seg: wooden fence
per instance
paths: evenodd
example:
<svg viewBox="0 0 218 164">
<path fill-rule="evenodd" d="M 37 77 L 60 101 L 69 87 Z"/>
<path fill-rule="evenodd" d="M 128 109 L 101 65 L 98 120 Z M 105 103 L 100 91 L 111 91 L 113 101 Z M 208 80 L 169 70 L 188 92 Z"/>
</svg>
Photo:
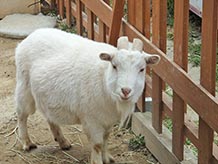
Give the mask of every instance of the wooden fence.
<svg viewBox="0 0 218 164">
<path fill-rule="evenodd" d="M 133 131 L 137 133 L 144 133 L 147 128 L 145 136 L 146 140 L 146 145 L 150 150 L 158 159 L 163 164 L 191 162 L 185 158 L 184 142 L 187 137 L 198 150 L 197 160 L 199 164 L 218 164 L 218 147 L 214 142 L 214 134 L 218 132 L 218 100 L 216 96 L 216 60 L 218 16 L 218 0 L 203 0 L 202 30 L 201 34 L 202 38 L 201 55 L 200 78 L 199 82 L 194 81 L 188 74 L 188 44 L 189 22 L 189 0 L 174 0 L 174 29 L 173 60 L 166 58 L 167 28 L 167 0 L 115 0 L 111 1 L 107 0 L 58 0 L 50 2 L 57 6 L 61 19 L 66 17 L 67 23 L 70 27 L 72 19 L 76 20 L 76 25 L 77 33 L 81 35 L 87 34 L 88 38 L 116 45 L 116 41 L 119 35 L 127 35 L 131 41 L 135 37 L 142 39 L 144 43 L 144 51 L 160 55 L 161 59 L 160 64 L 152 69 L 152 77 L 149 73 L 145 75 L 147 79 L 145 90 L 138 103 L 139 108 L 144 112 L 145 106 L 145 96 L 152 96 L 152 121 L 149 122 L 144 118 L 149 119 L 148 115 L 145 116 L 141 113 L 135 114 L 133 118 Z M 165 130 L 163 132 L 163 120 L 166 116 L 172 119 L 173 128 L 170 137 L 170 150 L 168 145 L 163 141 Z M 187 119 L 186 114 L 187 104 L 199 115 L 199 123 L 197 124 Z M 173 91 L 173 97 L 168 96 L 165 91 L 165 86 L 170 86 Z M 122 18 L 124 8 L 126 19 Z"/>
</svg>

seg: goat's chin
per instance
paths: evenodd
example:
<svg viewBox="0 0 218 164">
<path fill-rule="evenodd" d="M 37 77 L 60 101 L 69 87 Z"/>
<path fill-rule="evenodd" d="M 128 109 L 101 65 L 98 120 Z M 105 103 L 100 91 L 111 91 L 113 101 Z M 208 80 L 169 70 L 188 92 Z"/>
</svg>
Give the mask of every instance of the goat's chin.
<svg viewBox="0 0 218 164">
<path fill-rule="evenodd" d="M 130 101 L 124 101 L 117 99 L 119 101 L 116 101 L 116 104 L 117 110 L 120 115 L 120 122 L 119 129 L 122 128 L 126 128 L 126 127 L 128 124 L 130 120 L 132 114 L 135 108 L 135 103 L 133 103 Z"/>
<path fill-rule="evenodd" d="M 132 112 L 133 113 L 135 106 L 135 104 L 130 102 L 120 102 L 120 101 L 116 103 L 117 105 L 117 109 L 120 114 L 120 123 L 119 128 L 121 128 L 126 127 L 126 126 L 129 122 Z"/>
<path fill-rule="evenodd" d="M 134 95 L 132 95 L 128 97 L 124 97 L 120 96 L 121 95 L 114 92 L 112 92 L 111 96 L 114 101 L 121 103 L 136 103 L 135 99 L 136 100 L 134 97 Z"/>
</svg>

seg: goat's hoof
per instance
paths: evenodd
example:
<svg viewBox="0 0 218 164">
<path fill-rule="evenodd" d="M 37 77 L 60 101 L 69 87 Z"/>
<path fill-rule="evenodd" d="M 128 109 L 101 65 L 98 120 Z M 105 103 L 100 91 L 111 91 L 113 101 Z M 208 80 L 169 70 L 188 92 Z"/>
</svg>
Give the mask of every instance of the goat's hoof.
<svg viewBox="0 0 218 164">
<path fill-rule="evenodd" d="M 62 145 L 61 148 L 63 150 L 70 150 L 72 146 L 69 144 L 70 145 L 66 144 L 68 145 Z"/>
<path fill-rule="evenodd" d="M 37 145 L 32 143 L 31 144 L 25 145 L 23 147 L 24 151 L 29 151 L 37 148 Z"/>
<path fill-rule="evenodd" d="M 115 163 L 115 160 L 114 159 L 110 159 L 109 162 L 105 162 L 104 160 L 103 164 L 111 164 Z"/>
<path fill-rule="evenodd" d="M 111 156 L 113 155 L 109 155 L 108 159 L 107 160 L 103 160 L 103 162 L 104 164 L 108 164 L 115 163 L 115 161 L 113 157 Z"/>
</svg>

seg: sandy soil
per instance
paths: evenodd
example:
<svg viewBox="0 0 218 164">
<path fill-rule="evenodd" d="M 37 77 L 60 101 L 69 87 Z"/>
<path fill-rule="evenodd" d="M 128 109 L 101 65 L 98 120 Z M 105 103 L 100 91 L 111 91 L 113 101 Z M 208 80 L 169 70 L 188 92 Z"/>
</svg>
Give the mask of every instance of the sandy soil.
<svg viewBox="0 0 218 164">
<path fill-rule="evenodd" d="M 57 143 L 53 139 L 52 135 L 46 122 L 41 114 L 37 112 L 33 115 L 29 117 L 28 123 L 28 127 L 31 139 L 38 145 L 38 148 L 30 152 L 24 152 L 21 147 L 16 131 L 12 133 L 16 125 L 17 119 L 14 104 L 15 75 L 14 50 L 16 46 L 21 40 L 17 40 L 2 38 L 0 36 L 0 114 L 0 164 L 26 164 L 24 163 L 32 164 L 48 164 L 54 163 L 59 164 L 78 163 L 82 164 L 89 163 L 90 147 L 85 135 L 83 133 L 80 126 L 68 126 L 62 127 L 65 135 L 72 144 L 72 148 L 68 151 L 63 151 L 59 148 Z M 151 155 L 146 148 L 142 149 L 138 152 L 130 151 L 128 147 L 129 139 L 135 136 L 128 130 L 118 131 L 115 126 L 111 134 L 109 142 L 109 148 L 114 156 L 117 163 L 130 164 L 128 163 L 141 164 L 154 164 L 158 163 Z"/>
</svg>

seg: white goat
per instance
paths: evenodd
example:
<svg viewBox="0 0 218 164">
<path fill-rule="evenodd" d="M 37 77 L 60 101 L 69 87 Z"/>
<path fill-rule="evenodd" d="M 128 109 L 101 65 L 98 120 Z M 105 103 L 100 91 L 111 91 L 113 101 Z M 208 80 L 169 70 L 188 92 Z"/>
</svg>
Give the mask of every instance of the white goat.
<svg viewBox="0 0 218 164">
<path fill-rule="evenodd" d="M 129 115 L 133 112 L 135 104 L 142 93 L 145 81 L 145 66 L 158 63 L 159 59 L 159 55 L 149 55 L 142 51 L 143 45 L 139 39 L 134 39 L 133 43 L 129 44 L 127 37 L 121 37 L 118 41 L 118 47 L 116 48 L 110 45 L 103 43 L 99 43 L 79 36 L 54 29 L 41 29 L 34 32 L 20 43 L 16 50 L 16 64 L 17 70 L 16 75 L 17 80 L 15 97 L 16 101 L 16 108 L 18 116 L 18 123 L 19 135 L 24 150 L 29 150 L 37 147 L 31 141 L 28 135 L 27 128 L 27 119 L 29 115 L 34 113 L 35 109 L 39 109 L 44 115 L 48 122 L 55 139 L 59 144 L 62 149 L 69 149 L 72 145 L 65 139 L 58 124 L 81 124 L 91 143 L 91 163 L 96 164 L 109 163 L 113 161 L 113 157 L 109 153 L 107 149 L 107 141 L 110 128 L 120 120 L 122 126 Z"/>
</svg>

